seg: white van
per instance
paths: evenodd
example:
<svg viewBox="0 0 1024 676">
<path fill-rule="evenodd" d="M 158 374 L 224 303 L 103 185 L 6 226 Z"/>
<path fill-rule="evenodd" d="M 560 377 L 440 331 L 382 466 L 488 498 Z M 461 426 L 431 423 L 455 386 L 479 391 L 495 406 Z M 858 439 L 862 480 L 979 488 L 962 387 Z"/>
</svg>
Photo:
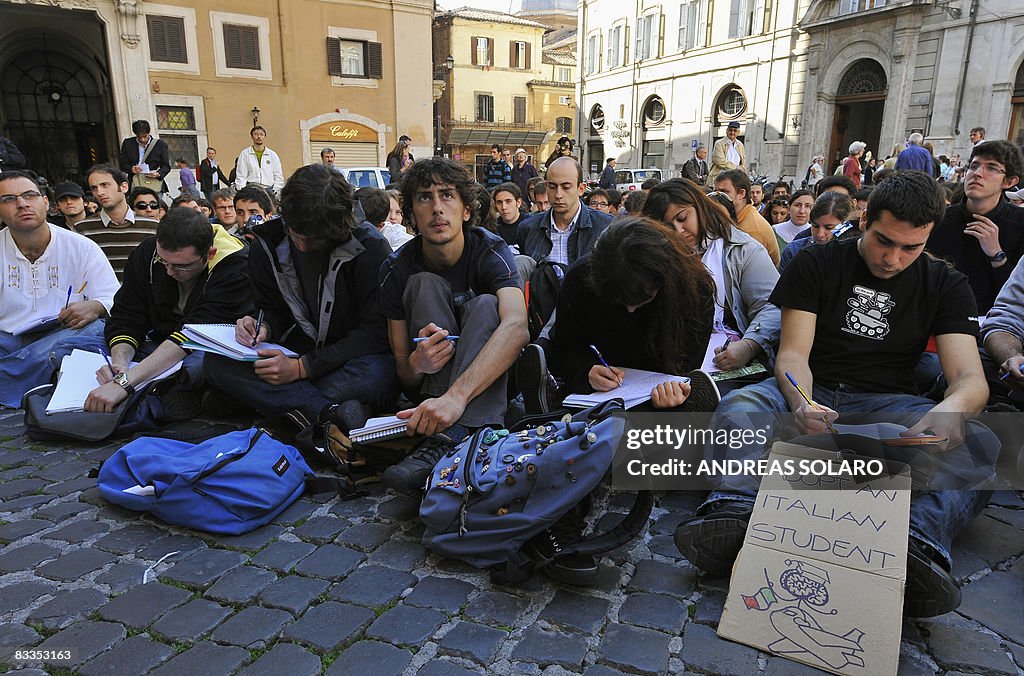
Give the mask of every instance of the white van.
<svg viewBox="0 0 1024 676">
<path fill-rule="evenodd" d="M 383 189 L 391 183 L 390 171 L 385 167 L 355 167 L 353 168 L 342 168 L 341 170 L 347 181 L 356 189 L 366 186 L 376 188 Z"/>
<path fill-rule="evenodd" d="M 621 192 L 638 190 L 643 182 L 652 178 L 656 179 L 660 182 L 662 179 L 662 174 L 661 170 L 656 168 L 636 169 L 625 168 L 623 169 L 616 169 L 615 176 L 616 189 Z"/>
</svg>

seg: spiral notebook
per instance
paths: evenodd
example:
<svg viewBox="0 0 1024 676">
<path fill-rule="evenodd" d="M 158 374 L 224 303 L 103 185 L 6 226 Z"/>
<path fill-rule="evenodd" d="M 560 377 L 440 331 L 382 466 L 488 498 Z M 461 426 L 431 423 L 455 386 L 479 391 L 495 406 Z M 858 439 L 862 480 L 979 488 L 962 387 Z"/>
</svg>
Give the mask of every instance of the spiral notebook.
<svg viewBox="0 0 1024 676">
<path fill-rule="evenodd" d="M 630 368 L 622 368 L 624 375 L 622 385 L 606 392 L 595 392 L 588 394 L 571 394 L 563 400 L 563 405 L 572 408 L 586 408 L 597 405 L 616 398 L 623 399 L 626 410 L 647 401 L 651 398 L 651 392 L 659 384 L 668 381 L 679 381 L 689 383 L 690 378 Z"/>
<path fill-rule="evenodd" d="M 259 359 L 258 350 L 275 349 L 280 350 L 286 357 L 298 357 L 297 353 L 275 343 L 269 342 L 259 343 L 255 348 L 240 344 L 235 339 L 235 324 L 185 324 L 182 331 L 189 340 L 182 345 L 186 348 L 214 353 L 239 361 L 255 361 Z"/>
<path fill-rule="evenodd" d="M 384 416 L 369 419 L 363 427 L 350 431 L 349 438 L 354 443 L 370 443 L 397 438 L 406 435 L 408 420 L 403 420 L 393 416 Z"/>
</svg>

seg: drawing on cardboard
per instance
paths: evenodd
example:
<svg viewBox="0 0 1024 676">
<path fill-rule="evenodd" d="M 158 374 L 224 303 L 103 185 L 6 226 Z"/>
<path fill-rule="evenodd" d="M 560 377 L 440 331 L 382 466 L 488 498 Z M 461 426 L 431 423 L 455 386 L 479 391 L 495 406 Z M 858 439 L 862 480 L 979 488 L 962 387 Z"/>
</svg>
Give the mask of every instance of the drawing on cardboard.
<svg viewBox="0 0 1024 676">
<path fill-rule="evenodd" d="M 787 598 L 778 592 L 766 568 L 764 572 L 766 585 L 752 595 L 741 595 L 747 610 L 766 611 L 776 604 L 790 604 L 770 611 L 770 623 L 781 638 L 767 646 L 772 652 L 783 655 L 807 654 L 836 670 L 849 666 L 865 667 L 862 655 L 863 649 L 860 644 L 864 634 L 862 630 L 854 628 L 841 635 L 830 631 L 819 622 L 818 617 L 839 615 L 836 609 L 824 610 L 829 603 L 828 585 L 831 581 L 825 569 L 805 561 L 785 559 L 786 568 L 779 576 L 779 586 L 793 598 Z"/>
</svg>

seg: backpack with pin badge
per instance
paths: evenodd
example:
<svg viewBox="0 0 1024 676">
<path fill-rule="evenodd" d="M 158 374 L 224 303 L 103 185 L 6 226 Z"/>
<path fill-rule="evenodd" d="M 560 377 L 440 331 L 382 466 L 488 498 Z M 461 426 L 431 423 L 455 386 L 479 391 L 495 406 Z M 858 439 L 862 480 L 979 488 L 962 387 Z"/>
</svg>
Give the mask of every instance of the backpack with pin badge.
<svg viewBox="0 0 1024 676">
<path fill-rule="evenodd" d="M 505 584 L 520 581 L 562 557 L 578 554 L 599 555 L 633 540 L 645 526 L 654 502 L 650 492 L 640 491 L 632 508 L 620 524 L 608 531 L 581 536 L 569 542 L 556 543 L 552 557 L 542 561 L 523 553 L 523 546 L 586 501 L 612 466 L 613 455 L 626 426 L 624 417 L 612 415 L 623 410 L 621 400 L 614 400 L 570 416 L 517 432 L 484 428 L 472 435 L 439 460 L 429 478 L 419 512 L 425 527 L 423 542 L 436 553 L 498 572 Z"/>
</svg>

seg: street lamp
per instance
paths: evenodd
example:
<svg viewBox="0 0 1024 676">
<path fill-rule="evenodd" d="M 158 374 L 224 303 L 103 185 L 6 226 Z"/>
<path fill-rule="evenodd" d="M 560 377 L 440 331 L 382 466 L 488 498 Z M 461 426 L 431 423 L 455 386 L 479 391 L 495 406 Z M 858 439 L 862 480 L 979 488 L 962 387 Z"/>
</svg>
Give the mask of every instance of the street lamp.
<svg viewBox="0 0 1024 676">
<path fill-rule="evenodd" d="M 255 106 L 251 109 L 253 128 L 257 125 L 259 119 L 260 109 Z"/>
<path fill-rule="evenodd" d="M 442 133 L 442 120 L 440 112 L 439 96 L 434 102 L 435 124 L 435 145 L 434 152 L 435 156 L 442 156 L 443 152 Z M 449 55 L 439 66 L 433 75 L 433 80 L 444 80 L 445 86 L 441 88 L 442 93 L 447 87 L 447 81 L 454 67 L 455 63 L 453 56 Z"/>
</svg>

